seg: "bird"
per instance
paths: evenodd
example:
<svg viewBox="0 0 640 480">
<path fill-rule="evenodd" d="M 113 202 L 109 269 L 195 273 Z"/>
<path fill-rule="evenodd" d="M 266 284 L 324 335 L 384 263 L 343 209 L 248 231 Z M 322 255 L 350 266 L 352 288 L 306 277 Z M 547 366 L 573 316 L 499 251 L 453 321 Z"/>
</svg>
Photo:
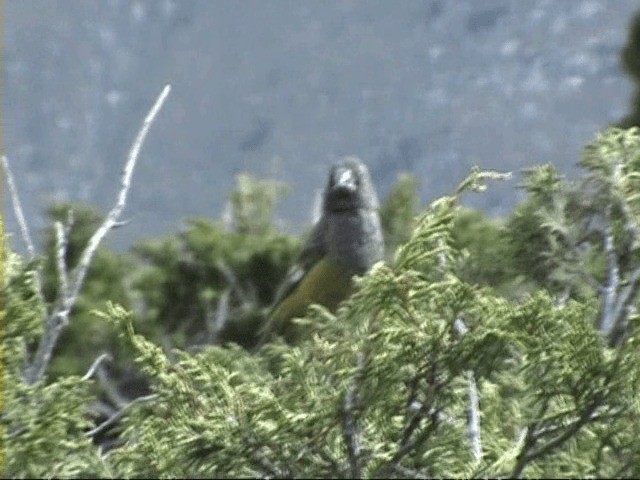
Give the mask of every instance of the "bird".
<svg viewBox="0 0 640 480">
<path fill-rule="evenodd" d="M 357 157 L 349 156 L 341 159 L 331 167 L 322 200 L 322 211 L 302 249 L 295 264 L 289 271 L 275 298 L 268 319 L 261 331 L 259 346 L 263 344 L 277 334 L 281 334 L 290 343 L 298 337 L 291 327 L 291 319 L 303 316 L 310 304 L 319 304 L 334 312 L 340 302 L 349 296 L 352 291 L 352 279 L 354 275 L 363 275 L 377 262 L 384 258 L 384 243 L 379 213 L 379 201 L 367 166 Z"/>
</svg>

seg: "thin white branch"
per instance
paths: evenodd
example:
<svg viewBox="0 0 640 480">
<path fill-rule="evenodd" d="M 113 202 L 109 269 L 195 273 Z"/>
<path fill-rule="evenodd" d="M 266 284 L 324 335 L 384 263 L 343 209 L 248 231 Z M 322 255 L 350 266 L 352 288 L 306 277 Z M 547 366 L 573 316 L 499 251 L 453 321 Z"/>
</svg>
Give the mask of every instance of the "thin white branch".
<svg viewBox="0 0 640 480">
<path fill-rule="evenodd" d="M 207 342 L 212 344 L 217 342 L 220 334 L 228 320 L 229 314 L 229 310 L 230 288 L 226 288 L 223 292 L 218 302 L 215 312 L 211 311 L 209 305 L 207 305 L 207 325 L 208 335 Z"/>
<path fill-rule="evenodd" d="M 457 334 L 461 337 L 462 337 L 467 334 L 468 330 L 468 328 L 465 324 L 461 318 L 457 318 L 454 322 L 454 328 Z"/>
<path fill-rule="evenodd" d="M 600 323 L 600 332 L 604 335 L 608 337 L 616 322 L 615 313 L 615 305 L 620 281 L 619 270 L 615 249 L 612 229 L 610 223 L 610 211 L 607 212 L 606 224 L 604 228 L 604 245 L 607 277 L 606 284 L 603 289 L 603 302 L 602 315 Z"/>
<path fill-rule="evenodd" d="M 102 389 L 102 390 L 110 402 L 118 408 L 123 408 L 128 402 L 130 400 L 121 394 L 116 384 L 109 377 L 107 373 L 100 363 L 97 367 L 96 375 Z"/>
<path fill-rule="evenodd" d="M 24 216 L 21 203 L 11 169 L 7 157 L 3 154 L 0 158 L 4 174 L 5 174 L 8 187 L 11 195 L 14 214 L 20 230 L 22 239 L 27 249 L 29 260 L 33 261 L 36 255 L 34 245 L 30 233 L 29 228 Z M 39 266 L 34 272 L 34 286 L 39 299 L 44 302 L 40 270 Z"/>
<path fill-rule="evenodd" d="M 627 319 L 629 318 L 628 309 L 632 308 L 632 304 L 637 294 L 640 287 L 640 261 L 638 260 L 640 247 L 640 228 L 629 208 L 627 203 L 621 201 L 621 209 L 626 219 L 625 228 L 632 236 L 632 241 L 629 248 L 632 256 L 635 260 L 631 269 L 628 268 L 621 283 L 623 285 L 618 294 L 613 316 L 614 318 L 614 324 L 609 333 L 609 339 L 611 344 L 616 344 L 624 335 L 626 328 Z"/>
<path fill-rule="evenodd" d="M 100 366 L 103 361 L 107 360 L 111 360 L 111 355 L 107 353 L 103 353 L 94 361 L 87 372 L 82 378 L 82 380 L 89 380 Z"/>
<path fill-rule="evenodd" d="M 625 314 L 633 307 L 632 303 L 637 294 L 640 287 L 640 267 L 636 267 L 629 278 L 625 282 L 625 286 L 621 289 L 617 299 L 613 315 L 614 324 L 609 332 L 608 337 L 612 345 L 617 343 L 624 336 L 626 325 L 629 315 Z"/>
<path fill-rule="evenodd" d="M 481 461 L 482 457 L 481 426 L 479 396 L 474 375 L 472 371 L 468 371 L 466 374 L 469 387 L 469 410 L 467 426 L 468 434 L 472 450 L 474 457 L 477 462 Z M 468 333 L 468 328 L 464 323 L 462 319 L 458 318 L 454 321 L 454 329 L 461 338 Z"/>
<path fill-rule="evenodd" d="M 467 425 L 469 438 L 472 446 L 472 450 L 474 457 L 477 462 L 481 461 L 482 457 L 482 449 L 480 423 L 480 411 L 478 390 L 473 372 L 469 371 L 467 374 L 467 378 L 469 385 L 469 416 Z"/>
<path fill-rule="evenodd" d="M 244 306 L 252 305 L 252 300 L 242 287 L 238 279 L 231 268 L 227 264 L 225 261 L 221 259 L 217 261 L 215 265 L 220 271 L 229 285 L 231 286 L 236 293 Z"/>
<path fill-rule="evenodd" d="M 30 234 L 29 228 L 24 216 L 21 203 L 19 197 L 11 169 L 10 168 L 7 157 L 3 155 L 1 158 L 2 165 L 11 196 L 14 213 L 20 229 L 22 238 L 24 242 L 28 252 L 30 260 L 33 260 L 35 256 L 35 249 Z"/>
<path fill-rule="evenodd" d="M 119 420 L 126 412 L 130 408 L 137 403 L 141 403 L 152 400 L 158 397 L 157 393 L 141 397 L 138 397 L 127 404 L 104 422 L 93 429 L 85 433 L 85 436 L 92 437 L 100 433 L 105 430 Z"/>
<path fill-rule="evenodd" d="M 56 221 L 55 223 L 56 239 L 56 262 L 58 277 L 58 282 L 60 291 L 59 294 L 62 298 L 66 298 L 68 295 L 68 275 L 66 261 L 65 259 L 67 250 L 68 238 L 64 228 L 60 222 Z"/>
<path fill-rule="evenodd" d="M 556 304 L 558 308 L 562 308 L 567 304 L 565 303 L 569 300 L 572 288 L 571 285 L 567 285 L 560 296 L 556 299 Z"/>
<path fill-rule="evenodd" d="M 69 322 L 69 315 L 77 299 L 93 257 L 99 245 L 108 232 L 119 223 L 119 217 L 125 207 L 132 176 L 138 156 L 149 129 L 157 115 L 171 89 L 170 85 L 166 85 L 145 118 L 141 128 L 131 146 L 121 179 L 121 186 L 116 203 L 109 212 L 101 225 L 93 234 L 82 253 L 78 263 L 69 276 L 67 292 L 63 295 L 58 295 L 51 313 L 46 319 L 43 334 L 33 359 L 25 371 L 25 379 L 28 384 L 32 384 L 42 379 L 49 363 L 54 349 L 60 335 Z"/>
<path fill-rule="evenodd" d="M 138 156 L 149 129 L 168 95 L 171 89 L 170 85 L 166 85 L 158 98 L 144 120 L 143 124 L 130 149 L 127 161 L 125 165 L 121 179 L 121 187 L 116 204 L 113 207 L 102 224 L 90 239 L 79 260 L 78 265 L 74 268 L 72 285 L 70 290 L 69 301 L 74 303 L 78 295 L 83 283 L 86 274 L 93 257 L 99 245 L 111 228 L 118 224 L 120 215 L 125 208 L 127 196 L 130 188 L 132 175 L 135 167 Z"/>
</svg>

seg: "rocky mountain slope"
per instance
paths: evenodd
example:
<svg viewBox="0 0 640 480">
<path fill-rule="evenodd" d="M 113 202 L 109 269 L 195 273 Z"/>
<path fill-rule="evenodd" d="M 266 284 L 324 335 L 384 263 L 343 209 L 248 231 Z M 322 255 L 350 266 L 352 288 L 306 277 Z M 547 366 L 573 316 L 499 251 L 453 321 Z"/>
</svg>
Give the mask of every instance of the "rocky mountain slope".
<svg viewBox="0 0 640 480">
<path fill-rule="evenodd" d="M 620 71 L 618 56 L 632 15 L 640 6 L 636 0 L 539 0 L 315 1 L 100 0 L 6 0 L 4 4 L 3 125 L 4 142 L 33 228 L 43 227 L 40 212 L 49 200 L 83 200 L 105 207 L 112 202 L 124 157 L 144 115 L 165 82 L 173 84 L 173 91 L 150 135 L 141 156 L 126 214 L 133 222 L 114 236 L 115 245 L 122 248 L 139 239 L 177 229 L 181 218 L 198 215 L 220 217 L 235 174 L 244 170 L 289 181 L 293 188 L 279 211 L 289 229 L 309 221 L 315 191 L 322 187 L 329 164 L 342 154 L 357 154 L 367 162 L 383 195 L 401 169 L 419 175 L 424 201 L 450 190 L 473 165 L 512 171 L 535 163 L 553 162 L 570 175 L 583 145 L 597 130 L 625 115 L 630 100 L 631 84 Z M 517 197 L 516 180 L 468 201 L 494 215 L 508 213 Z M 9 214 L 7 231 L 16 229 Z"/>
</svg>

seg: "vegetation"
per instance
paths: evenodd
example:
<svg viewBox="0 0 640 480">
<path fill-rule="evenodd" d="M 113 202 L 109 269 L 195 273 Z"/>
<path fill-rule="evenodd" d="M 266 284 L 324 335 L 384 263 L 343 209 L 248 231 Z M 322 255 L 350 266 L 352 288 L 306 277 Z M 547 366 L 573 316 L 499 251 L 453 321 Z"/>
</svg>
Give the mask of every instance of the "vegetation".
<svg viewBox="0 0 640 480">
<path fill-rule="evenodd" d="M 231 197 L 231 221 L 189 220 L 181 233 L 141 243 L 125 255 L 98 248 L 45 377 L 25 382 L 25 368 L 43 334 L 43 319 L 60 290 L 55 229 L 45 232 L 43 259 L 28 261 L 4 248 L 3 356 L 5 384 L 1 417 L 4 477 L 292 477 L 640 477 L 640 373 L 638 295 L 640 277 L 640 129 L 607 129 L 586 147 L 580 164 L 585 174 L 575 182 L 566 181 L 549 165 L 534 167 L 523 174 L 526 199 L 504 220 L 489 219 L 460 205 L 461 192 L 484 190 L 487 181 L 504 179 L 503 174 L 473 170 L 456 191 L 421 208 L 415 195 L 416 180 L 402 175 L 380 210 L 389 249 L 387 258 L 358 280 L 356 291 L 334 314 L 314 305 L 300 322 L 307 334 L 294 346 L 278 340 L 255 351 L 255 333 L 267 315 L 279 281 L 295 258 L 300 242 L 274 228 L 273 207 L 284 191 L 281 183 L 241 176 Z M 100 220 L 93 211 L 74 205 L 74 222 L 68 222 L 67 264 L 72 269 Z M 51 217 L 64 224 L 69 205 L 52 208 Z M 41 276 L 43 297 L 38 294 L 37 271 Z M 110 351 L 111 361 L 98 355 Z"/>
<path fill-rule="evenodd" d="M 147 117 L 131 149 L 117 203 L 105 218 L 88 205 L 56 204 L 48 212 L 52 224 L 41 237 L 41 257 L 31 245 L 26 256 L 16 255 L 3 237 L 1 372 L 3 376 L 0 463 L 4 477 L 404 477 L 640 477 L 640 316 L 638 312 L 640 280 L 640 106 L 637 91 L 630 114 L 616 127 L 602 132 L 585 149 L 580 164 L 584 175 L 568 182 L 550 165 L 535 166 L 522 172 L 525 199 L 506 219 L 491 219 L 460 204 L 463 191 L 483 191 L 488 181 L 505 179 L 503 174 L 473 170 L 454 193 L 421 207 L 416 191 L 419 179 L 402 173 L 380 209 L 387 250 L 385 259 L 356 281 L 355 292 L 334 314 L 316 304 L 298 322 L 305 334 L 293 345 L 280 340 L 256 348 L 257 333 L 267 317 L 279 283 L 298 254 L 300 239 L 278 233 L 273 209 L 287 189 L 282 183 L 241 174 L 229 199 L 229 216 L 221 220 L 189 219 L 179 233 L 137 243 L 130 252 L 118 253 L 98 245 L 109 230 L 117 227 L 143 138 L 170 89 L 166 87 Z M 640 15 L 635 15 L 621 62 L 633 81 L 640 81 Z M 12 201 L 18 201 L 9 178 Z"/>
</svg>

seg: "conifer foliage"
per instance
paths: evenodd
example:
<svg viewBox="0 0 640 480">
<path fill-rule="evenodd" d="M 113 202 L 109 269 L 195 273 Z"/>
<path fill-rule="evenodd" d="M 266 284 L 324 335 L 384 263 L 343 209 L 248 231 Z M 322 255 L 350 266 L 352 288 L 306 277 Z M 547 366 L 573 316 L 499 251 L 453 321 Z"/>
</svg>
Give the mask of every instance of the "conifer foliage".
<svg viewBox="0 0 640 480">
<path fill-rule="evenodd" d="M 87 417 L 93 375 L 67 375 L 29 385 L 22 381 L 24 354 L 41 335 L 42 301 L 32 289 L 32 265 L 22 263 L 16 255 L 6 253 L 4 283 L 5 306 L 3 350 L 6 382 L 2 420 L 4 476 L 209 477 L 585 477 L 636 477 L 640 475 L 640 350 L 640 317 L 637 312 L 640 272 L 640 130 L 609 129 L 586 147 L 581 164 L 586 174 L 577 182 L 566 182 L 548 165 L 528 170 L 523 186 L 529 197 L 503 224 L 472 222 L 460 203 L 463 192 L 484 190 L 487 181 L 504 179 L 504 174 L 474 170 L 451 195 L 435 200 L 411 221 L 405 218 L 414 201 L 406 177 L 384 215 L 392 220 L 395 207 L 404 215 L 397 223 L 385 222 L 399 246 L 356 283 L 356 291 L 334 314 L 316 305 L 298 322 L 306 334 L 293 346 L 277 340 L 256 351 L 229 340 L 192 348 L 168 349 L 149 335 L 140 334 L 139 311 L 110 302 L 94 311 L 94 321 L 113 329 L 134 353 L 135 363 L 149 381 L 151 392 L 125 405 L 109 423 L 118 423 L 119 444 L 107 452 L 91 442 L 107 422 L 96 427 Z M 228 232 L 196 221 L 202 255 L 208 250 L 206 238 L 232 236 L 241 251 L 260 251 L 252 242 L 269 237 L 274 243 L 258 242 L 266 249 L 281 247 L 281 258 L 291 261 L 292 247 L 265 224 L 253 224 L 251 208 L 242 208 L 242 226 Z M 224 300 L 217 292 L 250 285 L 260 292 L 260 270 L 242 270 L 248 255 L 226 259 L 233 278 L 220 273 L 209 300 L 217 304 Z M 255 302 L 257 319 L 272 292 L 264 289 L 265 298 Z M 182 310 L 166 310 L 165 317 L 179 324 Z M 483 250 L 478 246 L 490 233 L 496 247 Z M 479 252 L 496 257 L 500 270 L 490 258 L 473 259 Z M 411 224 L 411 234 L 403 238 L 399 225 Z M 162 309 L 149 309 L 144 324 Z M 168 264 L 176 283 L 180 272 Z M 235 310 L 242 310 L 238 295 Z"/>
</svg>

